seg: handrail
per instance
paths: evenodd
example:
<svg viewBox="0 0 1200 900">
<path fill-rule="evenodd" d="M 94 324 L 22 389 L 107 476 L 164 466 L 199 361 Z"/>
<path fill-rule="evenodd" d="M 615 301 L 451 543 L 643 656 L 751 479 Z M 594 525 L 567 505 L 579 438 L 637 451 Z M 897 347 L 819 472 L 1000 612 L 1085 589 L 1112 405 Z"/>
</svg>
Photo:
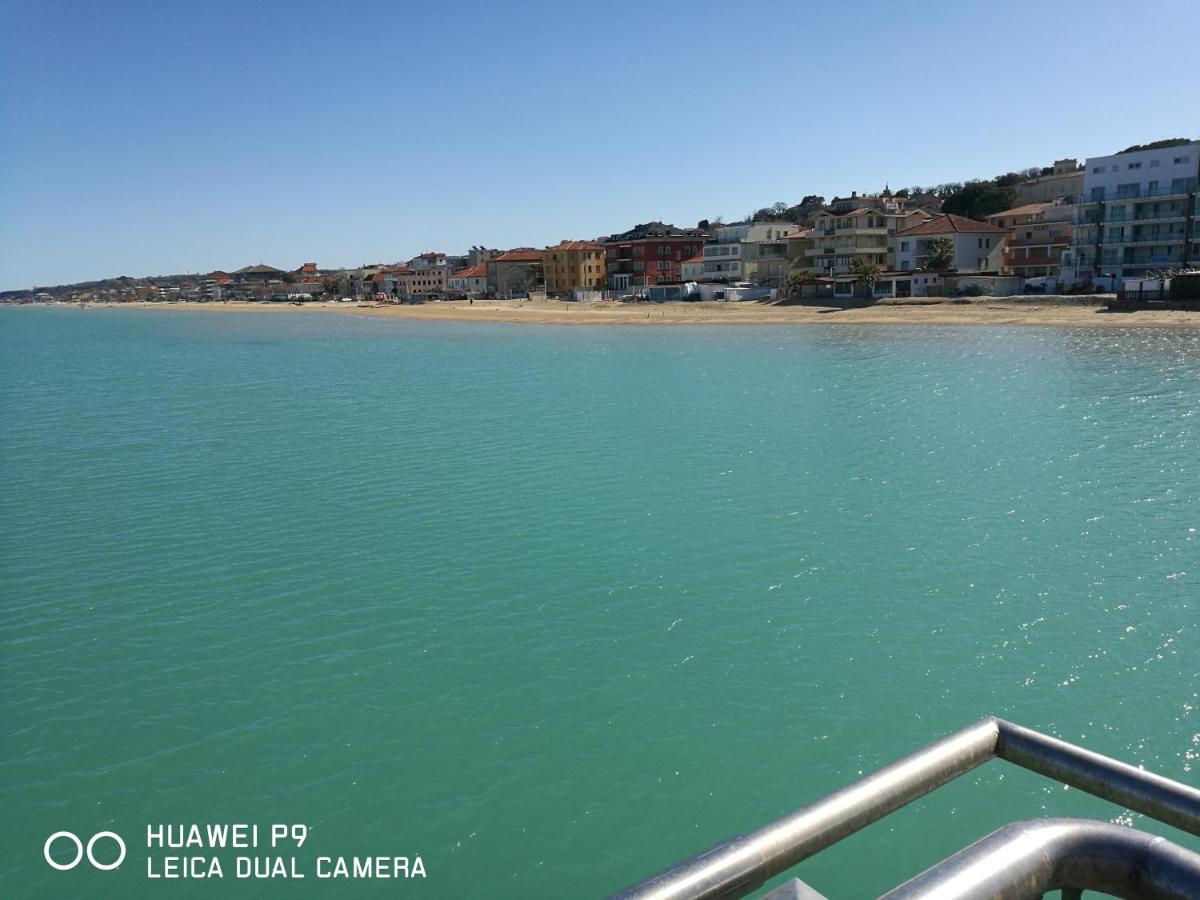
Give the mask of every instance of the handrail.
<svg viewBox="0 0 1200 900">
<path fill-rule="evenodd" d="M 675 900 L 742 896 L 776 875 L 942 785 L 996 757 L 1200 836 L 1200 790 L 991 716 L 950 735 L 748 835 L 734 837 L 612 896 L 625 900 Z"/>
<path fill-rule="evenodd" d="M 1150 900 L 1190 900 L 1200 888 L 1200 855 L 1171 842 L 1133 828 L 1085 819 L 1045 818 L 1008 824 L 882 896 L 881 900 L 971 900 L 982 897 L 1010 900 L 1037 898 L 1055 889 L 1078 893 L 1087 890 Z"/>
</svg>

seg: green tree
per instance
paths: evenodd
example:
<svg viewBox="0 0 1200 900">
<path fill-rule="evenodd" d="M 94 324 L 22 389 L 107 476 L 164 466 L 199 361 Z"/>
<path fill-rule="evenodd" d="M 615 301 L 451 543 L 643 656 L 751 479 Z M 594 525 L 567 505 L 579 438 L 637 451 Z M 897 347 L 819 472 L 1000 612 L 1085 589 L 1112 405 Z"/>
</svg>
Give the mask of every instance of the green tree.
<svg viewBox="0 0 1200 900">
<path fill-rule="evenodd" d="M 873 289 L 883 270 L 879 264 L 856 256 L 852 261 L 850 271 L 855 277 L 856 282 L 866 285 L 868 289 Z"/>
<path fill-rule="evenodd" d="M 943 203 L 942 211 L 981 221 L 988 215 L 1009 209 L 1015 204 L 1016 192 L 1011 183 L 998 183 L 998 181 L 972 181 L 964 184 L 950 187 L 942 197 Z M 1000 176 L 1005 182 L 1009 181 L 1007 176 Z"/>
<path fill-rule="evenodd" d="M 927 270 L 945 270 L 952 267 L 954 260 L 954 242 L 949 238 L 934 238 L 929 243 L 929 252 L 921 261 L 921 268 Z"/>
</svg>

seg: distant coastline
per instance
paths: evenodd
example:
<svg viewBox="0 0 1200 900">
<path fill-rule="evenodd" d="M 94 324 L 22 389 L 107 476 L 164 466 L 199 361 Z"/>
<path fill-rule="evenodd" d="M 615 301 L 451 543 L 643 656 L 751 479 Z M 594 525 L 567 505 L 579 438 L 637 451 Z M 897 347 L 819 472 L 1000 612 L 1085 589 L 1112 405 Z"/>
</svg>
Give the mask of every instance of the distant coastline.
<svg viewBox="0 0 1200 900">
<path fill-rule="evenodd" d="M 1099 298 L 1030 296 L 1026 298 L 919 299 L 881 302 L 866 306 L 770 305 L 749 302 L 583 303 L 535 300 L 493 301 L 450 301 L 419 304 L 363 304 L 314 302 L 297 305 L 275 302 L 152 302 L 88 303 L 84 309 L 78 303 L 36 303 L 0 305 L 9 309 L 58 307 L 65 310 L 124 310 L 289 313 L 309 315 L 350 315 L 415 320 L 567 325 L 974 325 L 1086 327 L 1200 327 L 1200 311 L 1168 310 L 1108 311 Z"/>
</svg>

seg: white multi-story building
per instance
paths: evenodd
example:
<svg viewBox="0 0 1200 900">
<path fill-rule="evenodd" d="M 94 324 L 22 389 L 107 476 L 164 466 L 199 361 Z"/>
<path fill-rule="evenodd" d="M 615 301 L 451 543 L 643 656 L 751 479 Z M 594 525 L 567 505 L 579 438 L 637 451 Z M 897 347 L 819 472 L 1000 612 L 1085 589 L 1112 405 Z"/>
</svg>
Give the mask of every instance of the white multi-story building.
<svg viewBox="0 0 1200 900">
<path fill-rule="evenodd" d="M 933 242 L 939 239 L 950 239 L 953 245 L 953 257 L 950 265 L 942 268 L 965 272 L 999 272 L 1003 262 L 1006 229 L 953 214 L 942 214 L 895 234 L 896 269 L 901 272 L 914 271 L 927 268 Z"/>
<path fill-rule="evenodd" d="M 1072 252 L 1064 254 L 1062 266 L 1064 279 L 1088 279 L 1098 275 L 1119 277 L 1140 276 L 1155 269 L 1200 264 L 1200 231 L 1198 227 L 1197 186 L 1200 181 L 1200 142 L 1086 159 L 1083 191 L 1075 221 Z"/>
<path fill-rule="evenodd" d="M 709 280 L 778 282 L 782 286 L 787 274 L 787 246 L 783 240 L 799 228 L 796 224 L 774 221 L 746 222 L 717 227 L 717 241 L 704 244 L 702 277 Z"/>
</svg>

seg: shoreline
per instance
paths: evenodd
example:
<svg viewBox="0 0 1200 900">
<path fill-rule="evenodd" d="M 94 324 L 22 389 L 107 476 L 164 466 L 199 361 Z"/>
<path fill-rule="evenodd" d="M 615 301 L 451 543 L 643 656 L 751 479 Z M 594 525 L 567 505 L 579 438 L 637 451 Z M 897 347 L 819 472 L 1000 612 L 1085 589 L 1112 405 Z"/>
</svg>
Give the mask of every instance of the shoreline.
<svg viewBox="0 0 1200 900">
<path fill-rule="evenodd" d="M 811 305 L 770 306 L 752 302 L 679 302 L 624 304 L 533 300 L 493 301 L 447 301 L 408 305 L 363 306 L 337 302 L 314 302 L 297 306 L 289 303 L 244 301 L 87 303 L 87 309 L 187 310 L 205 312 L 249 312 L 346 315 L 414 320 L 510 323 L 516 324 L 649 326 L 658 325 L 1037 325 L 1061 327 L 1171 327 L 1200 328 L 1200 310 L 1158 310 L 1110 311 L 1094 300 L 1029 296 L 1024 298 L 975 298 L 957 302 L 920 298 L 850 307 Z M 81 309 L 76 303 L 3 304 L 3 306 Z"/>
</svg>

